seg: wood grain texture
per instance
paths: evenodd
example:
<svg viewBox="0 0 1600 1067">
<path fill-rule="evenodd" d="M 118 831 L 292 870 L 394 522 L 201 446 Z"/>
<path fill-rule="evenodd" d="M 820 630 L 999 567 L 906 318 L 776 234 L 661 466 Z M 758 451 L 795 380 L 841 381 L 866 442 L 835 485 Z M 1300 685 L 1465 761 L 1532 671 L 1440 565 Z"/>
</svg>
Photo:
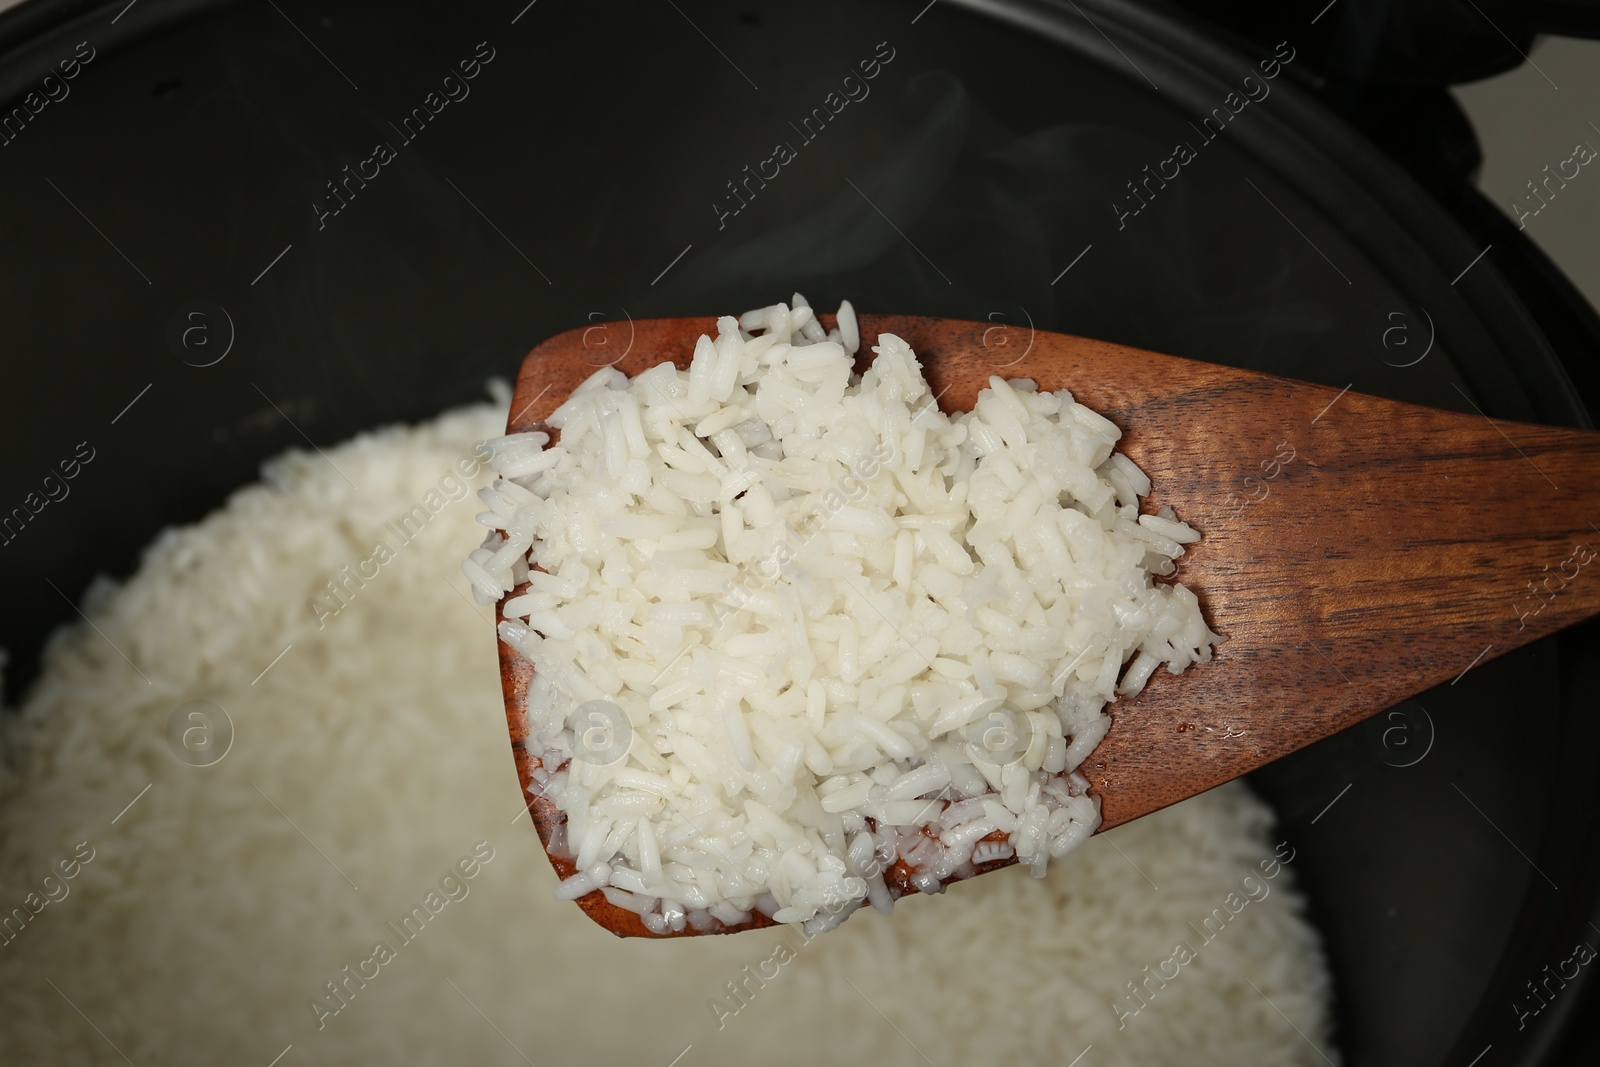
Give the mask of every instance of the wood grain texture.
<svg viewBox="0 0 1600 1067">
<path fill-rule="evenodd" d="M 1042 389 L 1065 389 L 1125 431 L 1119 448 L 1147 472 L 1154 486 L 1143 510 L 1169 505 L 1204 535 L 1182 558 L 1175 578 L 1197 592 L 1212 628 L 1227 638 L 1212 661 L 1175 676 L 1159 670 L 1139 696 L 1112 704 L 1113 728 L 1081 768 L 1101 801 L 1105 830 L 1228 781 L 1600 610 L 1600 435 L 1431 409 L 1272 376 L 1052 333 L 1000 336 L 990 324 L 917 317 L 861 316 L 863 367 L 880 332 L 900 335 L 916 350 L 943 411 L 969 411 L 991 374 L 1036 380 Z M 529 353 L 519 375 L 507 432 L 550 431 L 543 421 L 589 374 L 608 364 L 631 376 L 667 358 L 686 368 L 697 335 L 715 330 L 712 318 L 609 323 L 555 336 Z M 522 787 L 527 791 L 538 756 L 527 751 L 526 693 L 533 667 L 502 642 L 499 651 L 508 725 Z M 658 936 L 595 891 L 577 902 L 592 919 L 621 936 Z M 530 813 L 545 845 L 565 817 L 537 793 L 528 793 Z M 914 891 L 903 863 L 885 874 L 896 897 Z M 574 874 L 572 860 L 550 857 L 560 876 Z M 761 915 L 741 929 L 772 924 Z"/>
</svg>

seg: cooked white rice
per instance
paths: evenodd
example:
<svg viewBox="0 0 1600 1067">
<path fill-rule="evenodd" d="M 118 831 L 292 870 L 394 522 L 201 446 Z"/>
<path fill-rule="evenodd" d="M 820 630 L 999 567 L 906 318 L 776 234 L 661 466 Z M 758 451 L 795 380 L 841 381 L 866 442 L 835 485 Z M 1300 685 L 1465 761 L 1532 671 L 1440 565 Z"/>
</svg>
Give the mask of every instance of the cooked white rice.
<svg viewBox="0 0 1600 1067">
<path fill-rule="evenodd" d="M 1063 391 L 992 377 L 969 414 L 942 413 L 908 344 L 886 333 L 866 374 L 854 376 L 855 316 L 847 301 L 830 336 L 799 294 L 785 303 L 717 321 L 717 337 L 701 336 L 687 371 L 665 361 L 631 379 L 611 367 L 593 374 L 547 420 L 562 436 L 519 433 L 492 440 L 496 484 L 480 492 L 493 533 L 462 567 L 486 603 L 512 591 L 499 636 L 536 665 L 527 703 L 537 789 L 566 814 L 565 836 L 552 845 L 578 868 L 558 892 L 567 899 L 599 890 L 659 933 L 745 921 L 754 909 L 815 934 L 867 902 L 889 911 L 886 865 L 903 859 L 923 892 L 974 872 L 974 861 L 1015 856 L 1038 876 L 1099 826 L 1098 801 L 1076 770 L 1111 725 L 1106 702 L 1139 691 L 1153 672 L 1208 660 L 1216 640 L 1189 589 L 1155 581 L 1199 534 L 1167 512 L 1139 514 L 1150 480 L 1115 447 L 1120 430 Z"/>
<path fill-rule="evenodd" d="M 455 562 L 475 537 L 470 503 L 447 502 L 405 546 L 386 525 L 442 488 L 474 443 L 504 426 L 504 404 L 454 412 L 418 429 L 366 435 L 326 453 L 358 493 L 317 453 L 291 452 L 202 523 L 163 534 L 125 585 L 101 584 L 81 603 L 97 628 L 72 625 L 51 642 L 42 676 L 9 726 L 0 791 L 0 909 L 19 907 L 81 840 L 95 855 L 0 951 L 0 1063 L 151 1065 L 403 1063 L 667 1063 L 693 1044 L 678 1067 L 725 1063 L 926 1065 L 912 1042 L 938 1064 L 1065 1064 L 1093 1043 L 1079 1067 L 1162 1064 L 1323 1066 L 1304 1034 L 1329 1055 L 1329 978 L 1288 867 L 1207 945 L 1196 931 L 1274 851 L 1270 813 L 1240 785 L 1219 789 L 1085 843 L 1069 871 L 1041 882 L 1007 870 L 952 889 L 952 901 L 908 901 L 891 922 L 865 916 L 808 943 L 791 929 L 660 943 L 615 939 L 550 896 L 556 881 L 526 817 L 508 748 L 488 617 L 469 604 Z M 231 751 L 210 768 L 180 764 L 165 741 L 172 711 L 191 700 L 215 701 L 237 728 Z M 495 855 L 408 945 L 388 931 L 480 839 Z M 320 1028 L 312 1000 L 382 939 L 397 955 Z M 371 556 L 380 538 L 398 551 L 319 631 L 314 608 L 339 570 Z M 1147 978 L 1182 940 L 1198 955 L 1169 983 Z M 1128 981 L 1151 982 L 1148 1005 L 1117 1029 Z"/>
</svg>

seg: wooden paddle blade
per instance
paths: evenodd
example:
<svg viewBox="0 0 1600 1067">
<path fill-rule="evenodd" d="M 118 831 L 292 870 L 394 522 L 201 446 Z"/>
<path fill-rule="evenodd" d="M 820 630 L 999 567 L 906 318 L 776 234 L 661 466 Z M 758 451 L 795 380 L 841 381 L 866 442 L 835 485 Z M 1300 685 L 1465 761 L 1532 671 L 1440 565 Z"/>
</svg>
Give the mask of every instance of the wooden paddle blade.
<svg viewBox="0 0 1600 1067">
<path fill-rule="evenodd" d="M 1204 535 L 1182 558 L 1175 578 L 1197 592 L 1212 628 L 1228 638 L 1211 661 L 1174 676 L 1159 671 L 1139 696 L 1111 704 L 1114 726 L 1082 767 L 1102 805 L 1104 830 L 1242 775 L 1530 641 L 1600 612 L 1600 567 L 1589 567 L 1600 547 L 1600 434 L 1489 420 L 1058 334 L 929 317 L 860 316 L 864 364 L 879 333 L 896 333 L 913 346 L 943 411 L 969 411 L 991 376 L 1034 379 L 1042 389 L 1065 389 L 1124 429 L 1120 447 L 1154 483 L 1146 509 L 1169 505 Z M 608 364 L 631 376 L 667 358 L 685 368 L 698 335 L 714 331 L 714 319 L 698 318 L 611 323 L 563 334 L 538 346 L 523 362 L 507 431 L 549 430 L 542 421 L 589 375 Z M 508 721 L 523 789 L 532 785 L 525 702 L 532 666 L 502 643 L 501 660 Z M 613 906 L 597 891 L 579 902 L 591 917 L 618 934 L 652 936 L 636 914 Z M 529 806 L 546 847 L 564 816 L 532 792 Z M 885 876 L 895 896 L 911 892 L 910 871 L 900 863 Z M 551 859 L 563 878 L 573 872 L 571 860 Z M 771 924 L 759 914 L 744 928 Z"/>
</svg>

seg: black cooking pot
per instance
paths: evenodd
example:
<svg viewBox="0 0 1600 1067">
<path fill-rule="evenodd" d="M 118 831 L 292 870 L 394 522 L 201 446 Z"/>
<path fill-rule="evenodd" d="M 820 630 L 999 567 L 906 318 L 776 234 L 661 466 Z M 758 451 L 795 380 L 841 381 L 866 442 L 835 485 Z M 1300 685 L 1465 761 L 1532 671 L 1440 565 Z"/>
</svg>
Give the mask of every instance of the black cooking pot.
<svg viewBox="0 0 1600 1067">
<path fill-rule="evenodd" d="M 1574 385 L 1557 352 L 1589 358 L 1600 346 L 1591 313 L 1541 257 L 1464 186 L 1427 189 L 1327 106 L 1328 27 L 1279 12 L 1281 39 L 1215 34 L 1182 15 L 1119 3 L 731 3 L 456 7 L 37 0 L 0 18 L 3 241 L 0 298 L 12 357 L 0 368 L 4 614 L 13 695 L 35 672 L 44 634 L 69 618 L 93 573 L 127 574 L 159 528 L 200 518 L 284 447 L 333 443 L 375 424 L 419 419 L 480 396 L 487 377 L 510 377 L 532 343 L 571 326 L 630 317 L 727 312 L 803 291 L 820 306 L 848 296 L 862 309 L 992 320 L 1018 346 L 1032 328 L 1064 331 L 1449 408 L 1549 424 L 1591 425 L 1593 379 Z M 1600 936 L 1596 908 L 1593 692 L 1598 631 L 1589 625 L 1507 656 L 1252 776 L 1280 812 L 1334 966 L 1339 1043 L 1350 1065 L 1556 1063 L 1587 974 L 1534 1001 L 1526 984 Z"/>
</svg>

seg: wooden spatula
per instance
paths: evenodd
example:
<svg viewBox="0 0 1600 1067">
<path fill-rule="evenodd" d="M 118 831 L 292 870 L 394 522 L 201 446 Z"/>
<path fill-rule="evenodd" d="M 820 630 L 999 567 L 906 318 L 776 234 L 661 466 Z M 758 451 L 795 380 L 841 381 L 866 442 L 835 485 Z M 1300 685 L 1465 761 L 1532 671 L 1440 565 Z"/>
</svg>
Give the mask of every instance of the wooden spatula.
<svg viewBox="0 0 1600 1067">
<path fill-rule="evenodd" d="M 1445 411 L 1058 334 L 1037 332 L 1023 355 L 1018 337 L 997 338 L 993 325 L 930 317 L 861 316 L 862 369 L 880 332 L 900 335 L 916 350 L 943 411 L 969 410 L 991 375 L 1034 379 L 1042 390 L 1064 389 L 1123 428 L 1121 448 L 1154 483 L 1146 509 L 1169 505 L 1204 536 L 1183 555 L 1176 577 L 1198 594 L 1212 628 L 1227 637 L 1213 661 L 1175 676 L 1159 671 L 1140 695 L 1108 706 L 1115 724 L 1081 768 L 1101 802 L 1105 830 L 1231 780 L 1600 610 L 1600 433 L 1513 423 Z M 591 326 L 546 340 L 524 359 L 507 432 L 551 431 L 543 421 L 588 375 L 607 363 L 632 376 L 668 358 L 686 368 L 698 335 L 716 332 L 711 318 L 677 318 Z M 565 816 L 530 788 L 539 753 L 528 751 L 526 698 L 533 665 L 502 642 L 499 651 L 508 726 L 520 779 L 540 838 L 547 846 Z M 620 936 L 659 936 L 595 891 L 577 901 L 590 918 Z M 913 892 L 912 871 L 899 861 L 884 876 L 895 897 Z M 563 879 L 574 873 L 574 861 L 553 854 L 550 861 Z M 750 923 L 718 932 L 772 925 L 757 912 Z M 1015 862 L 979 864 L 979 874 Z"/>
</svg>

